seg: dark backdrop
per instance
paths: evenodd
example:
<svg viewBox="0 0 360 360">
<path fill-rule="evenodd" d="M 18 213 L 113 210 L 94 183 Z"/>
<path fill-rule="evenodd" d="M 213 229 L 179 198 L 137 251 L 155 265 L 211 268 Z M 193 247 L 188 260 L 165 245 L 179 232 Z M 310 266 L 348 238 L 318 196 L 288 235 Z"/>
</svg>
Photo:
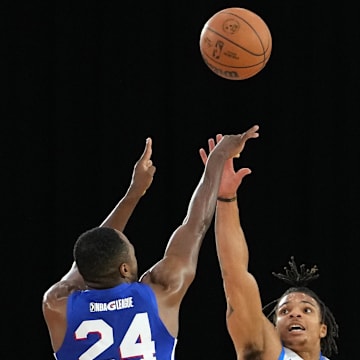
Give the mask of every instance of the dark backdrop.
<svg viewBox="0 0 360 360">
<path fill-rule="evenodd" d="M 2 326 L 9 339 L 3 342 L 4 358 L 53 359 L 50 343 L 41 312 L 42 293 L 67 271 L 72 261 L 71 252 L 74 241 L 81 232 L 100 223 L 127 189 L 134 163 L 143 151 L 146 137 L 153 137 L 153 160 L 157 168 L 153 185 L 137 208 L 125 231 L 136 246 L 140 273 L 161 257 L 169 236 L 184 218 L 189 200 L 204 168 L 197 152 L 216 133 L 238 133 L 257 123 L 260 127 L 261 138 L 249 143 L 237 166 L 249 166 L 253 171 L 240 190 L 242 221 L 250 248 L 250 269 L 258 279 L 264 304 L 279 296 L 285 287 L 270 275 L 272 271 L 280 271 L 293 254 L 299 263 L 318 264 L 321 276 L 312 286 L 331 308 L 340 326 L 339 355 L 331 360 L 354 358 L 356 325 L 359 320 L 354 292 L 359 290 L 356 245 L 359 239 L 359 90 L 358 56 L 359 34 L 357 12 L 347 6 L 330 6 L 328 2 L 240 1 L 173 1 L 169 2 L 89 1 L 29 1 L 23 4 L 6 1 L 1 4 L 2 22 L 2 142 L 3 212 L 2 243 L 4 287 L 3 300 L 7 327 Z M 273 49 L 268 65 L 253 78 L 242 81 L 225 80 L 212 73 L 202 61 L 198 46 L 201 28 L 208 18 L 221 9 L 236 6 L 254 11 L 266 21 L 272 33 Z M 211 226 L 201 251 L 197 277 L 182 305 L 177 360 L 234 359 L 235 355 L 225 327 L 225 303 Z"/>
</svg>

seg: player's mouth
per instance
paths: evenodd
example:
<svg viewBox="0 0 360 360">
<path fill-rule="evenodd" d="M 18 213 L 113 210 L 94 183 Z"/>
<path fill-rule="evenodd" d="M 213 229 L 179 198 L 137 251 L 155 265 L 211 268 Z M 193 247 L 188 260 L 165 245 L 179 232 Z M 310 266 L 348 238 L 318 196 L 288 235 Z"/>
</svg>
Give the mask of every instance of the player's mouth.
<svg viewBox="0 0 360 360">
<path fill-rule="evenodd" d="M 298 331 L 304 331 L 305 329 L 302 325 L 298 324 L 293 324 L 289 326 L 288 329 L 289 332 Z"/>
</svg>

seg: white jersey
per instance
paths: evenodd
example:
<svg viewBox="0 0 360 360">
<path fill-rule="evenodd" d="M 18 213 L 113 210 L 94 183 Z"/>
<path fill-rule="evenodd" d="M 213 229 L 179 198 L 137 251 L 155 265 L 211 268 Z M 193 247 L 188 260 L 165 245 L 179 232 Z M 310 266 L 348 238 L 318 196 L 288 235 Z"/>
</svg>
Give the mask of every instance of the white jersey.
<svg viewBox="0 0 360 360">
<path fill-rule="evenodd" d="M 281 354 L 280 355 L 278 360 L 303 360 L 303 358 L 298 355 L 294 352 L 287 348 L 283 347 L 283 350 Z M 331 360 L 321 355 L 319 359 L 320 360 Z"/>
</svg>

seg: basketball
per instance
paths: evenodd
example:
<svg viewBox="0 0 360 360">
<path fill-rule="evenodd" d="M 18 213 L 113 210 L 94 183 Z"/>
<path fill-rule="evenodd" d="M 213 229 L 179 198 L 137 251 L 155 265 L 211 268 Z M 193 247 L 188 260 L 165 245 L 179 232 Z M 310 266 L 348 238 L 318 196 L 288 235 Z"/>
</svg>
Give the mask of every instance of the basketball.
<svg viewBox="0 0 360 360">
<path fill-rule="evenodd" d="M 248 9 L 235 7 L 224 9 L 216 13 L 206 22 L 201 31 L 200 40 L 200 49 L 201 55 L 205 63 L 214 73 L 223 78 L 231 80 L 244 80 L 252 77 L 261 71 L 267 63 L 270 57 L 272 49 L 272 38 L 271 33 L 267 25 L 262 18 Z"/>
</svg>

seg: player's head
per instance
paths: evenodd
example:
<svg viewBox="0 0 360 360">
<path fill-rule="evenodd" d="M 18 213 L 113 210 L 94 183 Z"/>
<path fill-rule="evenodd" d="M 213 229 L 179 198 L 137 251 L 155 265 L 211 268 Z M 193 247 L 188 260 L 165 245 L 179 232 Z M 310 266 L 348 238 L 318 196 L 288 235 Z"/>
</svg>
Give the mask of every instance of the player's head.
<svg viewBox="0 0 360 360">
<path fill-rule="evenodd" d="M 81 234 L 74 245 L 73 256 L 79 271 L 86 283 L 92 287 L 101 288 L 111 287 L 123 282 L 135 282 L 138 278 L 138 271 L 134 248 L 125 235 L 119 231 L 111 228 L 103 227 L 96 227 Z"/>
<path fill-rule="evenodd" d="M 292 286 L 284 292 L 278 300 L 274 300 L 275 306 L 267 317 L 271 317 L 274 324 L 284 345 L 294 351 L 303 349 L 303 343 L 302 332 L 306 330 L 306 336 L 315 340 L 320 338 L 320 345 L 322 353 L 325 357 L 330 357 L 333 352 L 337 353 L 336 339 L 338 336 L 338 326 L 333 315 L 329 309 L 316 293 L 306 286 L 309 282 L 319 277 L 317 265 L 310 269 L 306 269 L 304 264 L 300 266 L 300 273 L 292 256 L 289 265 L 291 269 L 285 268 L 285 274 L 279 274 L 273 273 L 273 275 Z"/>
</svg>

